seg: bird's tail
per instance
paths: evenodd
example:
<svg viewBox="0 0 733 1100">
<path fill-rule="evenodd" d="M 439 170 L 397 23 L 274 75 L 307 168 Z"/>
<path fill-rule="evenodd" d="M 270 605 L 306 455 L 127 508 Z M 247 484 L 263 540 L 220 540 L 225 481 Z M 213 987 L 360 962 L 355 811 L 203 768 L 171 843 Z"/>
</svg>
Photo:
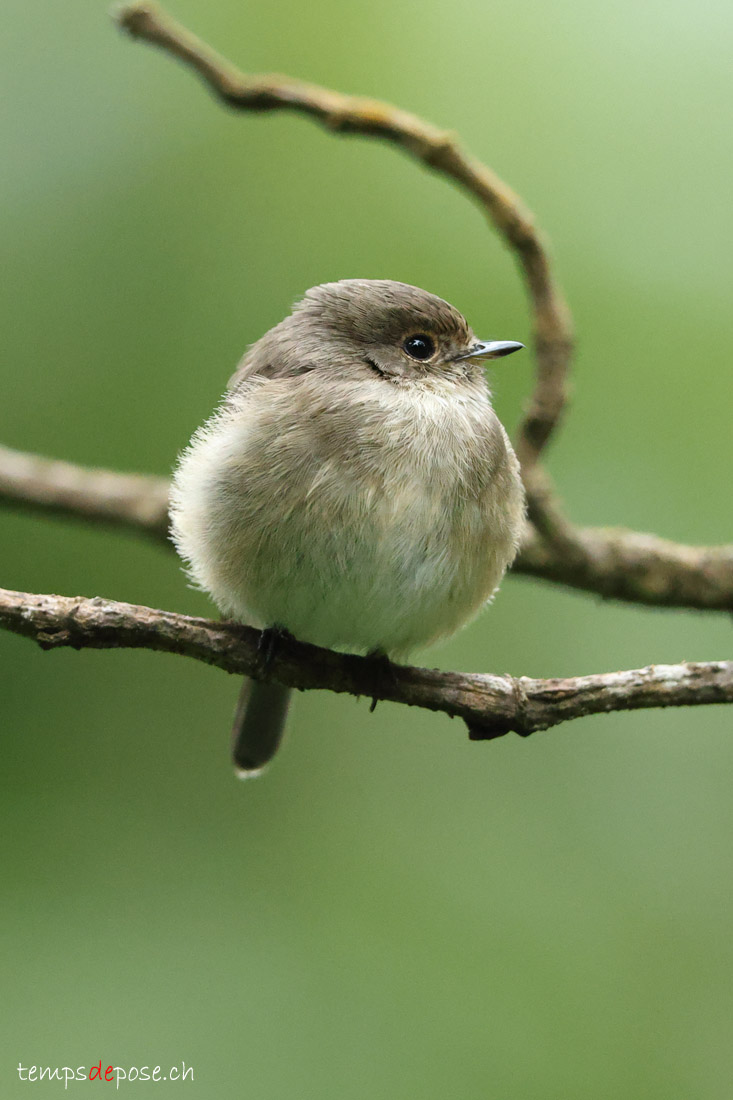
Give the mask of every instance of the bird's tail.
<svg viewBox="0 0 733 1100">
<path fill-rule="evenodd" d="M 235 714 L 232 733 L 232 749 L 233 761 L 238 778 L 246 779 L 260 774 L 275 754 L 282 738 L 292 689 L 278 683 L 245 679 L 240 694 Z"/>
</svg>

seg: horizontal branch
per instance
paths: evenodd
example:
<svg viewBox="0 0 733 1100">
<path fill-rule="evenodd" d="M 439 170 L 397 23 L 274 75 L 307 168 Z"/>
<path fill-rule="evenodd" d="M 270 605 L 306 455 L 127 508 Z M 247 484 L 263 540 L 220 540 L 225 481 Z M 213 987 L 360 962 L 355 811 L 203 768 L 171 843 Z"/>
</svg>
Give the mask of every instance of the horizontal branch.
<svg viewBox="0 0 733 1100">
<path fill-rule="evenodd" d="M 255 112 L 285 110 L 309 115 L 334 132 L 376 137 L 396 144 L 427 167 L 454 182 L 475 199 L 518 258 L 532 305 L 537 361 L 536 388 L 517 438 L 517 452 L 526 475 L 533 466 L 558 422 L 567 399 L 567 375 L 573 347 L 572 323 L 569 309 L 551 271 L 547 249 L 533 217 L 516 194 L 489 168 L 461 149 L 454 134 L 438 128 L 412 114 L 381 101 L 348 95 L 277 74 L 251 76 L 238 70 L 152 2 L 143 1 L 120 7 L 115 18 L 131 36 L 147 41 L 183 61 L 201 76 L 213 93 L 231 108 Z M 532 478 L 527 477 L 528 492 L 532 492 Z"/>
<path fill-rule="evenodd" d="M 653 535 L 620 528 L 573 528 L 560 545 L 545 541 L 530 527 L 512 571 L 598 594 L 601 598 L 651 606 L 733 613 L 733 546 L 694 546 L 676 543 Z"/>
<path fill-rule="evenodd" d="M 733 612 L 733 546 L 710 547 L 681 545 L 658 537 L 619 528 L 575 528 L 563 520 L 543 538 L 530 524 L 512 572 L 532 576 L 613 599 L 656 606 Z M 170 546 L 168 539 L 167 503 L 169 484 L 165 478 L 88 468 L 0 447 L 0 500 L 32 510 L 104 523 L 147 534 Z"/>
<path fill-rule="evenodd" d="M 394 674 L 385 675 L 384 666 L 366 658 L 342 654 L 284 639 L 268 664 L 268 676 L 297 690 L 321 689 L 412 705 L 464 719 L 474 740 L 491 739 L 513 731 L 525 736 L 575 718 L 614 711 L 733 702 L 733 661 L 652 666 L 642 669 L 560 679 L 543 679 L 448 672 L 414 667 L 393 666 Z M 0 589 L 0 627 L 35 640 L 44 648 L 141 648 L 185 655 L 233 673 L 257 676 L 263 672 L 258 630 L 228 622 L 221 623 L 103 599 L 29 594 Z"/>
<path fill-rule="evenodd" d="M 167 537 L 169 483 L 166 479 L 137 474 L 123 474 L 105 469 L 89 468 L 0 446 L 0 500 L 23 509 L 53 513 L 130 528 L 164 539 Z"/>
</svg>

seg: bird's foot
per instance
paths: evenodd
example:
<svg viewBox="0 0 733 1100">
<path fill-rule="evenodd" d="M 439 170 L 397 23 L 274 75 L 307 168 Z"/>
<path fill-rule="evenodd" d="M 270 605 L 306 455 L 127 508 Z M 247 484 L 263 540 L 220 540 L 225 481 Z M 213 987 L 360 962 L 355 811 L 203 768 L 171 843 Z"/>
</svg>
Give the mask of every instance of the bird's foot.
<svg viewBox="0 0 733 1100">
<path fill-rule="evenodd" d="M 262 679 L 267 679 L 273 662 L 283 643 L 294 640 L 293 635 L 283 627 L 278 624 L 274 624 L 261 631 L 257 646 L 257 651 L 260 675 Z"/>
<path fill-rule="evenodd" d="M 373 713 L 385 688 L 393 688 L 397 682 L 397 678 L 394 664 L 382 650 L 377 649 L 367 653 L 367 659 L 370 663 L 373 678 L 372 685 L 373 694 L 369 713 Z"/>
</svg>

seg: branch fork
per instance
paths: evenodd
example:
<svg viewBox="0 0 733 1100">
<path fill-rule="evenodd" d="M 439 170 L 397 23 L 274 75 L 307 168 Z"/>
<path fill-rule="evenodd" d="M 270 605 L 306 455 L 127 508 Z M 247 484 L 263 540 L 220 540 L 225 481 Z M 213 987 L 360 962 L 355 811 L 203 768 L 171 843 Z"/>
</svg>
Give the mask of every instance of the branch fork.
<svg viewBox="0 0 733 1100">
<path fill-rule="evenodd" d="M 156 46 L 190 66 L 226 106 L 243 111 L 287 110 L 309 115 L 335 133 L 359 134 L 391 142 L 472 197 L 515 255 L 527 290 L 533 318 L 537 369 L 534 391 L 516 441 L 529 504 L 529 522 L 513 571 L 611 598 L 650 606 L 733 612 L 733 546 L 701 547 L 676 544 L 653 535 L 612 528 L 577 528 L 567 519 L 540 458 L 561 419 L 566 404 L 573 339 L 571 314 L 553 275 L 544 239 L 518 196 L 486 166 L 463 151 L 455 135 L 381 101 L 351 96 L 279 75 L 250 76 L 237 70 L 153 3 L 141 2 L 120 7 L 115 17 L 120 27 L 133 37 Z M 620 710 L 733 702 L 733 661 L 687 663 L 551 680 L 459 673 L 397 666 L 376 688 L 370 661 L 290 641 L 279 647 L 268 672 L 276 679 L 297 689 L 321 688 L 424 707 L 464 719 L 472 739 L 491 739 L 513 730 L 523 736 L 581 716 Z M 179 653 L 238 674 L 258 676 L 258 632 L 240 624 L 222 623 L 106 600 L 0 591 L 0 626 L 33 639 L 44 648 L 143 648 Z M 0 500 L 10 506 L 115 526 L 150 536 L 168 545 L 168 480 L 87 468 L 0 447 Z"/>
</svg>

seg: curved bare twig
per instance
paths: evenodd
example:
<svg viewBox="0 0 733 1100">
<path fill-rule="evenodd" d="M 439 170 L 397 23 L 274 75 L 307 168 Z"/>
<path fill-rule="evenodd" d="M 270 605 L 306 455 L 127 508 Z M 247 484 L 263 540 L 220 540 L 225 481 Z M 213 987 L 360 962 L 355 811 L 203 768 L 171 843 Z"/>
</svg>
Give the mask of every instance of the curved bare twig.
<svg viewBox="0 0 733 1100">
<path fill-rule="evenodd" d="M 120 26 L 133 36 L 158 46 L 191 66 L 229 107 L 250 111 L 290 110 L 312 116 L 334 132 L 378 137 L 398 145 L 429 168 L 452 180 L 476 199 L 519 260 L 532 304 L 537 361 L 535 390 L 518 435 L 517 448 L 530 497 L 533 491 L 531 472 L 559 420 L 567 398 L 567 377 L 573 342 L 570 311 L 552 273 L 545 243 L 532 215 L 519 198 L 492 170 L 462 150 L 453 133 L 439 129 L 410 113 L 374 99 L 351 96 L 277 74 L 250 76 L 236 69 L 155 4 L 145 1 L 122 6 L 115 15 Z"/>
<path fill-rule="evenodd" d="M 561 412 L 570 346 L 568 312 L 550 276 L 543 245 L 521 203 L 491 172 L 461 152 L 452 138 L 405 113 L 371 101 L 358 100 L 275 76 L 252 79 L 240 76 L 151 6 L 139 3 L 121 13 L 126 28 L 191 62 L 223 99 L 235 106 L 258 110 L 288 107 L 309 113 L 336 129 L 382 135 L 462 185 L 478 199 L 520 257 L 533 301 L 537 328 L 539 372 L 534 406 L 523 428 L 521 448 L 529 477 L 530 525 L 514 570 L 622 600 L 665 606 L 733 611 L 733 547 L 686 547 L 649 535 L 614 529 L 577 529 L 564 517 L 537 458 Z M 393 681 L 382 683 L 369 661 L 291 642 L 277 656 L 270 671 L 277 680 L 302 689 L 318 687 L 393 700 L 463 717 L 474 739 L 494 738 L 512 730 L 525 734 L 593 713 L 648 707 L 733 702 L 733 661 L 675 665 L 557 680 L 470 675 L 397 667 Z M 31 595 L 0 590 L 0 626 L 36 639 L 42 646 L 140 647 L 183 653 L 236 673 L 259 674 L 258 632 L 236 624 L 221 624 L 109 601 Z M 0 448 L 0 498 L 17 505 L 112 524 L 166 539 L 168 484 L 164 479 L 93 470 Z"/>
<path fill-rule="evenodd" d="M 268 676 L 296 689 L 324 689 L 422 707 L 464 719 L 474 740 L 489 740 L 513 731 L 525 736 L 575 718 L 621 710 L 733 702 L 733 661 L 651 666 L 647 668 L 587 676 L 547 680 L 449 672 L 413 667 L 394 666 L 394 676 L 384 677 L 367 658 L 341 654 L 290 640 L 282 642 L 268 666 Z M 29 594 L 0 589 L 0 627 L 33 639 L 44 648 L 143 648 L 185 655 L 234 673 L 256 676 L 261 673 L 260 632 L 240 624 L 216 622 L 103 599 Z"/>
</svg>

